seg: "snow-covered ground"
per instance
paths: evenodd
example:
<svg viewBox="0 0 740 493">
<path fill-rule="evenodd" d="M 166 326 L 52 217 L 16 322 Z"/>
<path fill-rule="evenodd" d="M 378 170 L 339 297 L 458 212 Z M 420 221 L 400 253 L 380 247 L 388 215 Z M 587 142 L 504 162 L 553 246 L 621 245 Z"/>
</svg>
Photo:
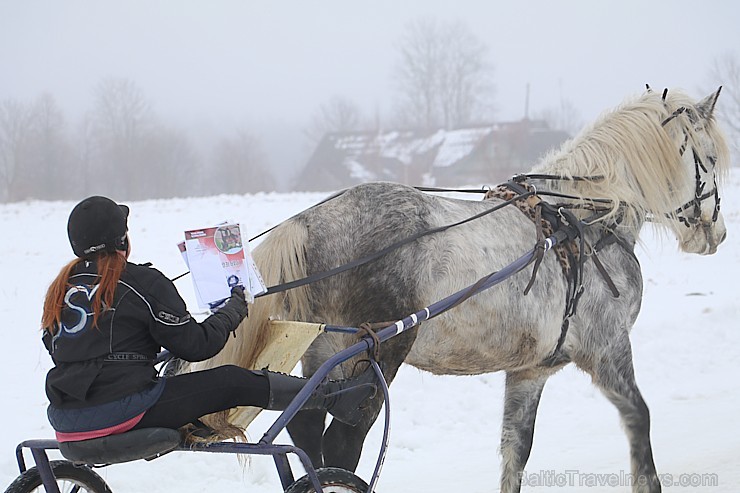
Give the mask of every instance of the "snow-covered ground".
<svg viewBox="0 0 740 493">
<path fill-rule="evenodd" d="M 736 492 L 740 486 L 740 381 L 740 295 L 737 288 L 740 274 L 740 178 L 737 172 L 725 186 L 722 201 L 729 237 L 715 256 L 703 257 L 678 253 L 674 242 L 656 240 L 649 230 L 644 232 L 645 245 L 637 251 L 645 273 L 644 307 L 632 335 L 637 378 L 651 411 L 655 460 L 667 491 Z M 404 366 L 391 389 L 392 406 L 391 445 L 377 491 L 386 492 L 498 491 L 499 470 L 498 442 L 502 410 L 503 374 L 470 377 L 438 377 Z M 65 227 L 72 202 L 28 202 L 0 206 L 0 231 L 4 231 L 0 251 L 0 316 L 4 343 L 0 365 L 3 398 L 1 411 L 3 432 L 0 436 L 0 487 L 9 484 L 18 472 L 14 457 L 15 446 L 24 439 L 53 437 L 45 416 L 46 401 L 42 383 L 51 363 L 40 342 L 39 321 L 44 291 L 61 266 L 71 258 Z M 626 492 L 623 478 L 629 471 L 628 447 L 614 408 L 591 384 L 588 377 L 569 366 L 547 383 L 540 407 L 533 451 L 527 467 L 525 491 Z M 150 261 L 171 278 L 186 270 L 175 244 L 183 239 L 183 231 L 231 219 L 247 226 L 251 233 L 259 232 L 322 199 L 326 194 L 292 193 L 131 202 L 130 232 L 134 262 Z M 116 492 L 180 491 L 185 492 L 218 491 L 279 492 L 280 486 L 271 458 L 252 457 L 246 469 L 233 456 L 175 453 L 152 462 L 141 461 L 97 470 Z M 358 475 L 369 480 L 383 431 L 377 424 L 368 438 Z M 249 429 L 250 438 L 259 439 L 277 413 L 264 411 Z M 186 277 L 177 282 L 183 296 L 196 309 L 190 280 Z M 694 482 L 694 488 L 675 485 L 681 481 Z"/>
</svg>

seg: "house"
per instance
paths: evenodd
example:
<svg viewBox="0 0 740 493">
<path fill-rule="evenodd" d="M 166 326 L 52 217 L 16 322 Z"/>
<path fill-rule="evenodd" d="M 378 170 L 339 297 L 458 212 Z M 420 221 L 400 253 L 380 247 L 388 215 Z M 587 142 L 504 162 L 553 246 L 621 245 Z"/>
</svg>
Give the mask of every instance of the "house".
<svg viewBox="0 0 740 493">
<path fill-rule="evenodd" d="M 565 132 L 550 129 L 544 121 L 525 120 L 449 130 L 424 131 L 418 130 L 398 130 L 382 132 L 353 132 L 331 133 L 324 136 L 306 165 L 297 178 L 293 189 L 307 191 L 326 191 L 342 189 L 367 181 L 391 181 L 420 186 L 441 186 L 448 187 L 493 185 L 506 180 L 515 174 L 529 170 L 541 156 L 567 139 L 569 135 Z"/>
</svg>

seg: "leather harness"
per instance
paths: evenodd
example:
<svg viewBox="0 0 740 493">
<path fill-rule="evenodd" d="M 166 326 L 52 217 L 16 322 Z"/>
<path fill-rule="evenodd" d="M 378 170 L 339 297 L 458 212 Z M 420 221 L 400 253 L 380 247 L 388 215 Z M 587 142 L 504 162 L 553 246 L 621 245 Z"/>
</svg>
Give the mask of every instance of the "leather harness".
<svg viewBox="0 0 740 493">
<path fill-rule="evenodd" d="M 586 259 L 585 250 L 589 246 L 589 255 L 615 298 L 619 296 L 619 292 L 597 255 L 597 251 L 613 243 L 617 242 L 629 252 L 628 246 L 610 230 L 593 246 L 587 245 L 583 236 L 583 228 L 585 224 L 566 208 L 559 208 L 543 200 L 538 196 L 534 187 L 526 182 L 526 177 L 516 177 L 507 183 L 501 184 L 486 193 L 484 200 L 495 198 L 509 202 L 514 205 L 535 224 L 537 235 L 537 254 L 530 280 L 523 293 L 528 294 L 534 282 L 545 251 L 544 244 L 545 239 L 553 235 L 555 231 L 564 230 L 569 240 L 557 244 L 553 247 L 567 282 L 567 294 L 561 333 L 555 349 L 543 363 L 544 365 L 557 363 L 557 357 L 566 337 L 570 318 L 575 314 L 579 300 L 584 291 L 583 280 L 583 267 Z"/>
</svg>

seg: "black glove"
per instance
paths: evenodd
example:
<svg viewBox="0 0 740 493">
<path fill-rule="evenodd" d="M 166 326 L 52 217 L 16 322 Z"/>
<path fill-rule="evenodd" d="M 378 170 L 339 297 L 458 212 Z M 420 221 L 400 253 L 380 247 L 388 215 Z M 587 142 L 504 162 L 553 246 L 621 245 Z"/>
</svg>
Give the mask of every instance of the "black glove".
<svg viewBox="0 0 740 493">
<path fill-rule="evenodd" d="M 225 308 L 232 307 L 240 317 L 240 321 L 248 315 L 248 307 L 245 296 L 243 286 L 237 285 L 231 288 L 231 296 L 228 300 Z"/>
<path fill-rule="evenodd" d="M 243 286 L 239 285 L 236 285 L 231 288 L 232 300 L 235 296 L 238 297 L 243 302 L 244 302 L 246 307 L 246 300 Z"/>
<path fill-rule="evenodd" d="M 231 291 L 232 293 L 231 297 L 207 319 L 214 322 L 218 319 L 222 320 L 225 324 L 228 331 L 233 332 L 237 329 L 240 323 L 248 314 L 248 309 L 244 294 L 244 289 L 240 286 L 234 286 Z"/>
</svg>

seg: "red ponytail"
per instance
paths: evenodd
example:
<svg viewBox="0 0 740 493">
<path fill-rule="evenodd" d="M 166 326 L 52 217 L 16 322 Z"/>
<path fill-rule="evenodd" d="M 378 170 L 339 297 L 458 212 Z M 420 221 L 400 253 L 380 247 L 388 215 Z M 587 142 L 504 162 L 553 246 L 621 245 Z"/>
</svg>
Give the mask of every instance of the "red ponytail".
<svg viewBox="0 0 740 493">
<path fill-rule="evenodd" d="M 99 317 L 103 311 L 103 307 L 111 307 L 114 299 L 115 289 L 126 264 L 126 258 L 118 253 L 102 252 L 96 259 L 99 279 L 97 290 L 93 302 L 93 327 L 96 327 Z M 61 317 L 64 306 L 64 299 L 68 290 L 71 286 L 69 279 L 73 270 L 84 259 L 74 259 L 62 268 L 47 290 L 44 302 L 41 323 L 42 327 L 54 335 L 61 323 Z"/>
</svg>

